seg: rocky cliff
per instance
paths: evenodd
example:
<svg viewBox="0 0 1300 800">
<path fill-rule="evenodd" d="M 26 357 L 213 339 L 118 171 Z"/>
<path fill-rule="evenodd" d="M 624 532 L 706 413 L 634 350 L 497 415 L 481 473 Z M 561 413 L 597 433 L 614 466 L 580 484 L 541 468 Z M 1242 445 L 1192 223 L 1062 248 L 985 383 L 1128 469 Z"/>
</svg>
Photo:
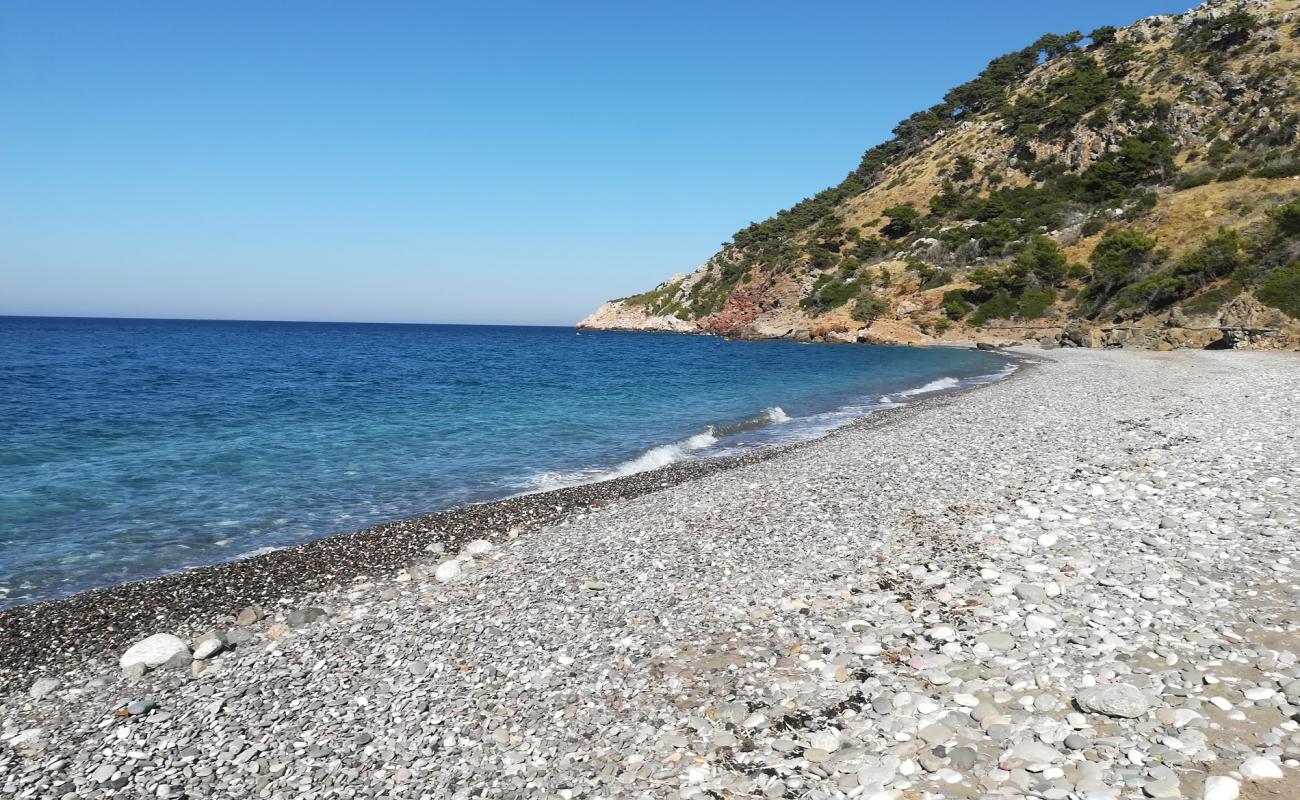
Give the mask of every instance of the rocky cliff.
<svg viewBox="0 0 1300 800">
<path fill-rule="evenodd" d="M 1295 348 L 1300 340 L 1300 0 L 1214 0 L 1184 14 L 1143 19 L 1123 28 L 1046 35 L 1022 50 L 997 58 L 975 78 L 896 126 L 892 140 L 870 149 L 843 182 L 736 233 L 708 262 L 649 291 L 606 303 L 578 327 L 706 333 L 743 337 L 910 343 L 981 340 L 1089 346 Z"/>
</svg>

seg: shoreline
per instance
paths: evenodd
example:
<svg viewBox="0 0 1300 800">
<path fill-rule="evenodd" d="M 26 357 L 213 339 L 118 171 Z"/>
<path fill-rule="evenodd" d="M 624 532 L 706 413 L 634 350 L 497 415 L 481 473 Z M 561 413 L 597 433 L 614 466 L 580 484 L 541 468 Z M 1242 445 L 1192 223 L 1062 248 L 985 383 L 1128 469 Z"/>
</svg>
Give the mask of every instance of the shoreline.
<svg viewBox="0 0 1300 800">
<path fill-rule="evenodd" d="M 1019 352 L 1039 363 L 1004 381 L 875 414 L 821 438 L 625 500 L 581 506 L 524 535 L 469 543 L 459 553 L 278 603 L 265 615 L 226 616 L 189 643 L 166 634 L 125 661 L 92 658 L 0 698 L 0 788 L 16 797 L 426 797 L 430 798 L 755 797 L 1018 797 L 1289 798 L 1300 763 L 1300 484 L 1300 434 L 1287 424 L 1300 394 L 1298 357 L 1229 353 Z"/>
<path fill-rule="evenodd" d="M 274 608 L 287 598 L 337 590 L 358 579 L 379 576 L 435 559 L 437 546 L 454 555 L 467 541 L 523 534 L 613 502 L 635 498 L 721 472 L 764 461 L 865 426 L 885 424 L 935 403 L 1020 377 L 1036 360 L 1024 354 L 998 351 L 1015 369 L 1001 378 L 969 384 L 917 398 L 896 407 L 882 408 L 808 440 L 764 447 L 742 454 L 683 461 L 639 473 L 418 514 L 254 555 L 0 610 L 0 696 L 22 689 L 35 678 L 100 656 L 115 655 L 138 639 L 161 630 L 196 634 L 247 606 Z"/>
</svg>

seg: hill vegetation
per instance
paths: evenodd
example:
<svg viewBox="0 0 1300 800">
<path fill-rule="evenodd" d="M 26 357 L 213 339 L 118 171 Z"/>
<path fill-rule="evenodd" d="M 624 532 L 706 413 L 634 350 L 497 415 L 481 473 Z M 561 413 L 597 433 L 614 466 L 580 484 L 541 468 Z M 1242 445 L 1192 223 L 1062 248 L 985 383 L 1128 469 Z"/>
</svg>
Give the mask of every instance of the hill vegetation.
<svg viewBox="0 0 1300 800">
<path fill-rule="evenodd" d="M 1240 2 L 1221 0 L 1177 16 L 1153 17 L 1126 27 L 1044 35 L 1026 48 L 994 59 L 976 78 L 949 91 L 942 101 L 899 122 L 890 140 L 871 148 L 842 182 L 739 231 L 697 272 L 604 308 L 583 324 L 615 328 L 630 315 L 692 329 L 731 335 L 899 341 L 970 338 L 1049 339 L 1066 343 L 1204 347 L 1230 335 L 1232 345 L 1295 346 L 1299 336 L 1297 278 L 1300 273 L 1300 116 L 1300 0 Z"/>
</svg>

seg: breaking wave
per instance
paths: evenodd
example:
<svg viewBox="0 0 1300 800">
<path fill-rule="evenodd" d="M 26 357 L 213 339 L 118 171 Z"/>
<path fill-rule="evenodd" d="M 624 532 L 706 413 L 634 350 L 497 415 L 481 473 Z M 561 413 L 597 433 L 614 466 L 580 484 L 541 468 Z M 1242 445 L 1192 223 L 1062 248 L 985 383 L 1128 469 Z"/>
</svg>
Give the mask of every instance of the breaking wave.
<svg viewBox="0 0 1300 800">
<path fill-rule="evenodd" d="M 892 394 L 888 394 L 880 396 L 880 403 L 894 403 L 909 398 L 956 388 L 962 385 L 961 380 L 949 376 L 945 376 L 918 387 L 911 388 Z"/>
<path fill-rule="evenodd" d="M 998 372 L 961 379 L 945 376 L 919 386 L 883 395 L 873 401 L 868 398 L 831 409 L 793 418 L 782 407 L 774 406 L 737 423 L 711 425 L 703 432 L 668 444 L 656 446 L 609 469 L 586 469 L 568 472 L 546 472 L 532 476 L 517 484 L 524 494 L 551 490 L 624 477 L 657 469 L 691 459 L 736 455 L 759 448 L 811 440 L 825 435 L 835 429 L 878 411 L 903 405 L 912 398 L 1000 380 L 1015 371 L 1015 365 L 1008 365 Z"/>
</svg>

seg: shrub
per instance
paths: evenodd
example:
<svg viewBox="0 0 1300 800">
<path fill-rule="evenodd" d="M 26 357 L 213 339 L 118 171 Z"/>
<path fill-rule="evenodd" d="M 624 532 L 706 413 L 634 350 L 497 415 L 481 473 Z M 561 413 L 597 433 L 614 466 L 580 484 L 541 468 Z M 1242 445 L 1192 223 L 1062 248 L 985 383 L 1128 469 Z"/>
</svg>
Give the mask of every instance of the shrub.
<svg viewBox="0 0 1300 800">
<path fill-rule="evenodd" d="M 1216 139 L 1210 146 L 1207 153 L 1207 159 L 1210 164 L 1217 167 L 1224 164 L 1235 148 L 1232 142 L 1227 139 Z"/>
<path fill-rule="evenodd" d="M 1124 217 L 1128 220 L 1135 220 L 1144 216 L 1152 210 L 1158 205 L 1159 197 L 1155 192 L 1146 192 L 1139 196 L 1130 208 L 1126 212 Z"/>
<path fill-rule="evenodd" d="M 879 237 L 872 235 L 860 239 L 857 244 L 855 252 L 860 258 L 867 259 L 878 257 L 885 254 L 891 250 L 891 246 Z"/>
<path fill-rule="evenodd" d="M 1104 202 L 1129 196 L 1135 187 L 1146 185 L 1171 173 L 1173 169 L 1173 149 L 1171 140 L 1162 128 L 1152 125 L 1137 135 L 1124 139 L 1116 152 L 1108 153 L 1089 167 L 1081 177 L 1081 192 L 1083 199 L 1098 202 Z"/>
<path fill-rule="evenodd" d="M 886 300 L 868 291 L 864 291 L 858 297 L 854 308 L 851 314 L 852 318 L 859 321 L 868 323 L 872 322 L 889 311 L 889 305 Z"/>
<path fill-rule="evenodd" d="M 1300 261 L 1293 261 L 1287 266 L 1276 270 L 1265 279 L 1256 293 L 1257 298 L 1264 303 L 1278 309 L 1293 318 L 1300 319 Z"/>
<path fill-rule="evenodd" d="M 951 283 L 952 277 L 950 273 L 941 269 L 932 269 L 927 267 L 919 271 L 922 281 L 920 288 L 924 290 L 938 288 Z"/>
<path fill-rule="evenodd" d="M 1003 217 L 999 217 L 974 229 L 976 237 L 980 240 L 981 245 L 987 250 L 1000 252 L 1005 245 L 1019 237 L 1020 233 L 1012 223 Z"/>
<path fill-rule="evenodd" d="M 1175 43 L 1175 48 L 1182 51 L 1197 54 L 1204 54 L 1212 51 L 1227 52 L 1233 51 L 1248 42 L 1252 33 L 1259 27 L 1259 21 L 1243 7 L 1239 6 L 1230 12 L 1222 16 L 1212 18 L 1207 16 L 1196 20 L 1180 32 Z"/>
<path fill-rule="evenodd" d="M 1041 318 L 1049 307 L 1056 301 L 1056 292 L 1053 288 L 1035 289 L 1026 289 L 1021 297 L 1018 312 L 1019 317 L 1027 320 Z"/>
<path fill-rule="evenodd" d="M 1216 182 L 1228 182 L 1237 180 L 1246 176 L 1250 170 L 1244 165 L 1233 165 L 1222 170 L 1216 178 Z"/>
<path fill-rule="evenodd" d="M 920 212 L 909 202 L 884 209 L 883 215 L 889 217 L 890 221 L 881 229 L 881 233 L 892 239 L 898 239 L 906 236 L 915 230 L 916 224 L 920 217 Z"/>
<path fill-rule="evenodd" d="M 958 155 L 955 160 L 955 166 L 951 177 L 954 181 L 963 182 L 973 177 L 975 164 L 973 160 L 969 156 L 963 155 Z"/>
<path fill-rule="evenodd" d="M 1243 285 L 1237 281 L 1233 280 L 1221 286 L 1209 289 L 1184 303 L 1182 307 L 1185 312 L 1192 315 L 1201 316 L 1217 313 L 1221 306 L 1239 295 L 1243 289 Z"/>
<path fill-rule="evenodd" d="M 675 281 L 641 294 L 625 298 L 623 302 L 627 305 L 645 307 L 648 313 L 659 316 L 675 312 L 681 308 L 673 309 L 674 299 L 681 285 L 681 281 Z"/>
<path fill-rule="evenodd" d="M 945 313 L 950 319 L 957 320 L 969 313 L 973 306 L 967 299 L 963 290 L 958 289 L 945 292 L 942 297 L 942 307 Z"/>
<path fill-rule="evenodd" d="M 1110 101 L 1122 98 L 1132 91 L 1121 81 L 1109 74 L 1093 56 L 1080 54 L 1073 57 L 1073 68 L 1048 82 L 1043 91 L 1024 94 L 1015 103 L 1005 110 L 1003 115 L 1008 124 L 1017 131 L 1017 138 L 1024 139 L 1043 134 L 1053 134 L 1072 127 L 1091 112 L 1104 113 L 1103 106 Z"/>
<path fill-rule="evenodd" d="M 1106 227 L 1106 223 L 1103 219 L 1097 218 L 1090 218 L 1082 224 L 1080 232 L 1082 236 L 1087 237 L 1092 236 L 1103 231 Z"/>
<path fill-rule="evenodd" d="M 1043 235 L 1036 235 L 1017 253 L 1015 262 L 1020 272 L 1043 286 L 1053 286 L 1065 279 L 1067 272 L 1067 257 L 1055 240 Z"/>
<path fill-rule="evenodd" d="M 1151 261 L 1156 241 L 1152 238 L 1131 229 L 1121 229 L 1108 233 L 1098 244 L 1088 259 L 1092 266 L 1092 273 L 1088 292 L 1090 296 L 1100 298 L 1108 297 L 1135 279 Z"/>
<path fill-rule="evenodd" d="M 1214 170 L 1204 170 L 1192 173 L 1183 173 L 1178 176 L 1174 183 L 1174 189 L 1181 191 L 1206 185 L 1214 182 L 1219 178 L 1219 173 Z"/>
<path fill-rule="evenodd" d="M 1010 319 L 1018 311 L 1018 303 L 1007 290 L 999 290 L 990 298 L 981 304 L 970 317 L 969 323 L 977 327 L 981 327 L 994 318 Z"/>
<path fill-rule="evenodd" d="M 1288 202 L 1279 206 L 1270 212 L 1270 216 L 1276 229 L 1282 236 L 1290 238 L 1300 236 L 1300 196 Z"/>
<path fill-rule="evenodd" d="M 815 282 L 809 295 L 799 301 L 802 308 L 814 310 L 818 313 L 844 305 L 856 295 L 861 288 L 859 281 L 845 282 L 828 275 L 824 275 Z"/>
<path fill-rule="evenodd" d="M 1093 47 L 1106 47 L 1116 41 L 1117 28 L 1114 26 L 1106 25 L 1094 29 L 1088 36 Z"/>
<path fill-rule="evenodd" d="M 1294 177 L 1300 174 L 1300 160 L 1294 160 L 1290 161 L 1262 166 L 1250 173 L 1255 177 L 1269 179 L 1276 179 Z"/>
<path fill-rule="evenodd" d="M 1245 273 L 1250 262 L 1247 247 L 1249 243 L 1240 232 L 1222 228 L 1217 234 L 1208 238 L 1200 248 L 1185 255 L 1173 265 L 1147 275 L 1139 275 L 1134 272 L 1118 287 L 1117 304 L 1121 307 L 1147 311 L 1159 309 L 1189 297 L 1207 285 L 1239 271 Z"/>
<path fill-rule="evenodd" d="M 1245 251 L 1248 243 L 1244 236 L 1238 231 L 1230 229 L 1221 229 L 1218 233 L 1208 238 L 1201 247 L 1181 258 L 1171 271 L 1172 276 L 1187 278 L 1199 287 L 1228 276 L 1246 264 L 1248 257 Z"/>
</svg>

